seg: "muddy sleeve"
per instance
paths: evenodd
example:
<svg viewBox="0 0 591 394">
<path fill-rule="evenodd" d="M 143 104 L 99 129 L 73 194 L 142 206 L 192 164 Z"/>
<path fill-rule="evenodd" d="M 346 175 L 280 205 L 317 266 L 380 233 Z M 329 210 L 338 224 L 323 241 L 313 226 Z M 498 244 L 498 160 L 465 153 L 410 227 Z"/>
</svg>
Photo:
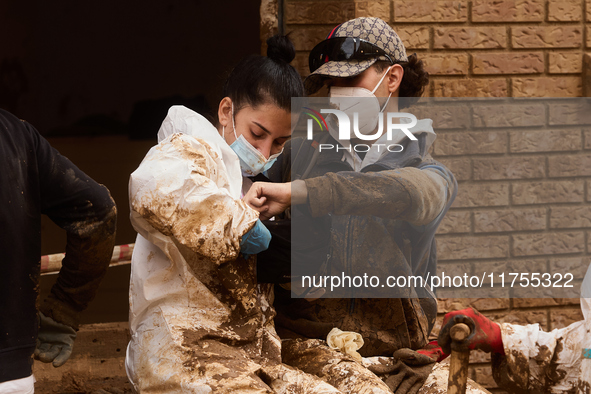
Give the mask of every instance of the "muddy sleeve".
<svg viewBox="0 0 591 394">
<path fill-rule="evenodd" d="M 106 187 L 97 183 L 56 150 L 51 147 L 47 141 L 37 134 L 37 159 L 39 170 L 39 184 L 41 211 L 66 232 L 67 236 L 66 253 L 57 280 L 48 297 L 41 306 L 41 312 L 59 322 L 78 329 L 79 315 L 94 297 L 99 285 L 105 274 L 110 262 L 115 241 L 117 211 L 115 203 Z"/>
<path fill-rule="evenodd" d="M 411 167 L 384 171 L 363 173 L 349 172 L 328 173 L 322 176 L 305 180 L 308 191 L 308 203 L 311 214 L 316 217 L 330 213 L 340 215 L 369 215 L 404 220 L 416 225 L 423 225 L 431 222 L 440 214 L 455 194 L 455 181 L 452 174 L 444 167 L 431 165 L 420 168 Z"/>
<path fill-rule="evenodd" d="M 581 342 L 586 332 L 584 321 L 579 321 L 567 327 L 547 332 L 541 330 L 538 324 L 533 324 L 524 326 L 505 323 L 500 324 L 505 355 L 492 354 L 493 368 L 493 376 L 499 387 L 510 392 L 551 392 L 567 392 L 576 384 L 580 375 L 580 371 L 582 356 Z"/>
<path fill-rule="evenodd" d="M 149 239 L 151 228 L 164 235 L 173 237 L 180 243 L 205 258 L 221 263 L 235 259 L 240 251 L 240 243 L 242 236 L 254 226 L 258 217 L 258 212 L 247 206 L 241 199 L 232 197 L 228 190 L 229 181 L 223 163 L 217 154 L 206 142 L 181 134 L 176 134 L 160 143 L 149 151 L 137 170 L 130 177 L 130 201 L 132 212 L 132 222 L 138 232 Z"/>
</svg>

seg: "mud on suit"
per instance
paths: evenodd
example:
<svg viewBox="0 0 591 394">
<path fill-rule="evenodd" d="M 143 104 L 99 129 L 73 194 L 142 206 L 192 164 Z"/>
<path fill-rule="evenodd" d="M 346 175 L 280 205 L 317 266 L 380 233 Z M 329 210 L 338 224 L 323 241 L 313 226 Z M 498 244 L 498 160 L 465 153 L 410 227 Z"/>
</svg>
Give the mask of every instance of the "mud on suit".
<svg viewBox="0 0 591 394">
<path fill-rule="evenodd" d="M 280 363 L 280 343 L 273 326 L 274 311 L 270 299 L 271 285 L 256 285 L 255 256 L 246 260 L 239 254 L 241 237 L 253 227 L 259 215 L 240 199 L 242 179 L 238 158 L 219 134 L 216 128 L 202 116 L 182 106 L 174 106 L 170 110 L 158 133 L 159 143 L 150 150 L 136 171 L 131 175 L 129 189 L 132 223 L 138 234 L 133 256 L 130 284 L 130 325 L 131 337 L 126 356 L 126 370 L 136 392 L 167 393 L 173 392 L 202 393 L 280 393 L 296 389 L 312 393 L 335 393 L 339 392 L 320 380 Z"/>
<path fill-rule="evenodd" d="M 435 274 L 437 256 L 434 236 L 437 228 L 456 196 L 457 184 L 453 175 L 445 166 L 431 158 L 427 152 L 435 138 L 431 119 L 422 119 L 411 130 L 417 141 L 401 136 L 390 143 L 400 143 L 404 148 L 402 152 L 375 151 L 377 141 L 363 159 L 347 150 L 329 149 L 320 153 L 316 163 L 305 180 L 308 191 L 308 203 L 292 208 L 292 254 L 305 249 L 311 250 L 308 260 L 316 264 L 321 275 L 362 275 L 370 269 L 383 281 L 389 275 L 418 275 L 424 277 Z M 393 352 L 402 348 L 419 349 L 426 345 L 436 316 L 437 304 L 434 294 L 428 287 L 402 290 L 393 289 L 386 298 L 369 298 L 357 289 L 341 298 L 323 298 L 310 302 L 303 299 L 291 299 L 290 293 L 276 286 L 277 328 L 282 337 L 303 337 L 324 339 L 333 327 L 362 334 L 365 345 L 358 351 L 363 357 L 380 356 L 392 356 Z M 271 176 L 294 179 L 303 173 L 314 152 L 313 142 L 295 138 L 292 142 L 291 154 L 294 158 L 284 155 L 272 170 Z M 338 145 L 334 137 L 324 143 Z M 309 372 L 304 365 L 292 364 Z M 317 245 L 319 250 L 315 251 L 309 245 Z M 298 231 L 300 223 L 306 231 Z M 318 142 L 320 133 L 313 138 Z M 321 244 L 329 245 L 323 250 Z"/>
<path fill-rule="evenodd" d="M 39 331 L 36 303 L 39 289 L 41 246 L 41 213 L 46 215 L 67 233 L 66 255 L 62 262 L 62 268 L 48 298 L 40 305 L 39 310 L 46 316 L 61 324 L 78 329 L 80 314 L 94 297 L 111 259 L 114 245 L 117 213 L 115 203 L 106 187 L 95 182 L 49 144 L 33 126 L 0 109 L 0 212 L 0 252 L 2 256 L 0 270 L 0 383 L 29 377 L 32 372 L 33 356 Z"/>
<path fill-rule="evenodd" d="M 581 308 L 584 316 L 584 320 L 573 323 L 567 327 L 547 332 L 542 331 L 537 323 L 523 326 L 506 323 L 500 324 L 505 356 L 493 353 L 492 357 L 493 367 L 493 376 L 499 387 L 511 392 L 520 393 L 591 393 L 591 267 L 589 266 L 581 287 Z"/>
</svg>

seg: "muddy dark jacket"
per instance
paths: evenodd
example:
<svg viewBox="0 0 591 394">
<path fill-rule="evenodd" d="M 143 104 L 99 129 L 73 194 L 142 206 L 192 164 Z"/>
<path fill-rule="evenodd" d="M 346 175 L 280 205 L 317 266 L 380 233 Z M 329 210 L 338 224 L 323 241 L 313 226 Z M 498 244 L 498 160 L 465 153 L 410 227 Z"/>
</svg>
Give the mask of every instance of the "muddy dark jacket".
<svg viewBox="0 0 591 394">
<path fill-rule="evenodd" d="M 116 221 L 116 208 L 108 190 L 88 177 L 66 158 L 62 156 L 29 124 L 0 109 L 0 353 L 0 382 L 31 376 L 32 357 L 36 344 L 38 326 L 36 302 L 39 283 L 41 243 L 41 214 L 46 214 L 59 226 L 67 231 L 66 256 L 63 261 L 63 267 L 49 297 L 40 308 L 44 314 L 63 324 L 78 328 L 78 315 L 93 297 L 99 284 L 107 269 L 113 249 Z"/>
<path fill-rule="evenodd" d="M 377 276 L 383 285 L 389 276 L 420 276 L 425 278 L 436 273 L 436 246 L 434 236 L 439 224 L 455 198 L 457 186 L 454 176 L 447 168 L 429 157 L 426 134 L 417 134 L 418 141 L 405 140 L 403 153 L 386 153 L 375 163 L 363 168 L 361 172 L 354 172 L 349 164 L 343 160 L 343 151 L 330 150 L 321 152 L 309 175 L 305 180 L 308 191 L 308 204 L 292 209 L 291 236 L 292 275 L 315 272 L 319 275 Z M 291 299 L 289 294 L 278 288 L 276 306 L 279 314 L 277 324 L 299 335 L 323 338 L 332 327 L 361 333 L 366 343 L 359 352 L 364 356 L 391 355 L 396 349 L 404 347 L 416 349 L 425 346 L 436 316 L 436 298 L 428 288 L 401 288 L 353 286 L 332 294 L 343 298 L 324 298 L 311 302 Z M 293 140 L 291 155 L 299 155 L 292 168 L 290 155 L 283 156 L 281 167 L 283 178 L 289 179 L 290 170 L 294 179 L 301 175 L 312 158 L 314 150 L 311 141 Z M 301 272 L 295 272 L 294 267 L 304 267 Z M 327 141 L 336 145 L 336 140 Z"/>
</svg>

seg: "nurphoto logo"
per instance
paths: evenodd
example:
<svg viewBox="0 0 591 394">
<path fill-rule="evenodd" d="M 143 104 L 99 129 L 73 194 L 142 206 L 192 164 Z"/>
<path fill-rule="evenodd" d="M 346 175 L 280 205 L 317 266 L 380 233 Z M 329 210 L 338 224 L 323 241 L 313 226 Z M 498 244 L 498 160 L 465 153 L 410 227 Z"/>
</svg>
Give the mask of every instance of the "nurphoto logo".
<svg viewBox="0 0 591 394">
<path fill-rule="evenodd" d="M 304 113 L 310 117 L 307 121 L 307 139 L 312 141 L 314 127 L 315 123 L 321 131 L 330 130 L 328 123 L 334 128 L 338 126 L 338 142 L 349 141 L 352 139 L 356 139 L 364 141 L 377 141 L 384 133 L 384 117 L 381 113 L 377 118 L 377 127 L 373 133 L 369 134 L 360 131 L 360 117 L 358 112 L 353 112 L 353 121 L 351 122 L 349 115 L 344 111 L 336 109 L 320 109 L 320 112 L 308 107 L 304 107 Z M 418 140 L 409 129 L 417 125 L 417 119 L 413 114 L 401 112 L 388 112 L 386 115 L 386 138 L 387 142 L 395 140 L 400 143 L 402 133 L 411 140 Z M 325 143 L 319 145 L 319 150 L 345 150 L 359 152 L 366 152 L 370 150 L 370 145 L 362 143 L 356 144 L 346 144 L 349 146 L 336 146 L 333 144 Z M 390 152 L 400 152 L 404 149 L 399 143 L 374 143 L 378 150 L 384 149 Z M 336 122 L 327 121 L 321 114 L 334 115 Z M 403 124 L 402 119 L 408 120 Z"/>
</svg>

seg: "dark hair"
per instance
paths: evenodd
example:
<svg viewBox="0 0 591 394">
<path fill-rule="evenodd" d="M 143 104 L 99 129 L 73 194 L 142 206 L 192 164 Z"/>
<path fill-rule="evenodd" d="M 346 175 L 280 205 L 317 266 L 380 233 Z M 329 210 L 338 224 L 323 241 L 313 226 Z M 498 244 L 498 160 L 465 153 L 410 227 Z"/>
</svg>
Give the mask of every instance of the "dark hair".
<svg viewBox="0 0 591 394">
<path fill-rule="evenodd" d="M 303 97 L 304 91 L 302 80 L 295 68 L 289 64 L 295 57 L 295 48 L 287 36 L 275 35 L 267 40 L 267 56 L 251 55 L 241 60 L 230 73 L 223 87 L 223 96 L 232 98 L 235 112 L 247 105 L 255 107 L 261 104 L 273 103 L 285 110 L 291 110 L 291 97 Z"/>
<path fill-rule="evenodd" d="M 399 62 L 404 71 L 403 77 L 399 89 L 399 96 L 402 100 L 399 100 L 399 108 L 405 108 L 417 102 L 424 92 L 425 88 L 429 82 L 429 74 L 425 71 L 423 61 L 418 59 L 416 53 L 408 56 L 408 62 Z M 381 71 L 390 66 L 390 63 L 386 61 L 379 61 L 375 63 L 377 70 Z"/>
</svg>

